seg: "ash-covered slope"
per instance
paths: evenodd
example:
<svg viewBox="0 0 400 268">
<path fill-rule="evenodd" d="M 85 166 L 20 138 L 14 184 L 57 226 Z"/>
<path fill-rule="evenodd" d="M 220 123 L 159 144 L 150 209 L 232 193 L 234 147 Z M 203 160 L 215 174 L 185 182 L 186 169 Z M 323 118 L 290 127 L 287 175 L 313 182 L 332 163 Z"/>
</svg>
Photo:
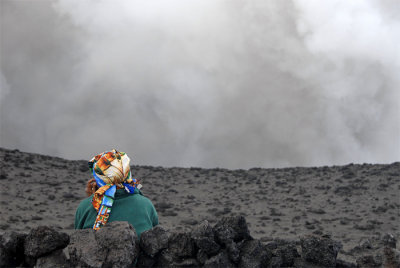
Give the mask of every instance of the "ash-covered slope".
<svg viewBox="0 0 400 268">
<path fill-rule="evenodd" d="M 370 164 L 311 168 L 297 168 L 269 169 L 255 168 L 247 170 L 208 169 L 194 168 L 169 168 L 145 166 L 132 166 L 134 176 L 141 179 L 143 186 L 143 193 L 152 200 L 158 210 L 160 222 L 164 227 L 182 231 L 206 218 L 213 224 L 222 216 L 242 215 L 246 217 L 253 237 L 266 241 L 276 237 L 291 238 L 310 233 L 322 234 L 329 233 L 334 238 L 344 242 L 344 250 L 348 250 L 364 238 L 391 233 L 396 237 L 400 237 L 400 212 L 400 162 L 386 165 Z M 0 229 L 22 231 L 41 225 L 50 225 L 72 230 L 75 210 L 81 199 L 85 198 L 85 185 L 90 176 L 86 161 L 76 161 L 0 148 L 0 184 L 1 192 Z"/>
</svg>

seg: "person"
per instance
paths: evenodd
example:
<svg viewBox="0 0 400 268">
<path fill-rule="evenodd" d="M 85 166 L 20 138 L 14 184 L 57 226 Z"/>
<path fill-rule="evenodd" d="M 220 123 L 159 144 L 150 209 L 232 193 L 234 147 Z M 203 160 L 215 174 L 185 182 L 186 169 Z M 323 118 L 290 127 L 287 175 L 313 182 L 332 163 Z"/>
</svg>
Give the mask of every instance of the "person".
<svg viewBox="0 0 400 268">
<path fill-rule="evenodd" d="M 81 229 L 92 228 L 97 231 L 108 222 L 117 221 L 127 221 L 134 227 L 139 238 L 141 233 L 158 225 L 158 215 L 151 201 L 143 195 L 139 188 L 141 187 L 138 181 L 132 177 L 130 167 L 130 160 L 126 153 L 113 150 L 101 153 L 92 158 L 89 162 L 89 167 L 93 176 L 88 182 L 86 188 L 86 192 L 89 197 L 81 201 L 76 211 L 75 218 L 75 229 Z"/>
</svg>

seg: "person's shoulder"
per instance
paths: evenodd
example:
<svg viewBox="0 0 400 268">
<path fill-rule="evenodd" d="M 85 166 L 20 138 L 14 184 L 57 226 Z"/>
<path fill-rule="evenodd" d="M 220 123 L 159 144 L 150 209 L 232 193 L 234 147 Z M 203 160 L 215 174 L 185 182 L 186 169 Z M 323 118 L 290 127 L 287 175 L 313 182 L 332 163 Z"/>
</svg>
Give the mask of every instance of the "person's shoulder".
<svg viewBox="0 0 400 268">
<path fill-rule="evenodd" d="M 92 206 L 92 196 L 90 196 L 82 200 L 81 201 L 78 206 L 77 209 L 78 210 L 83 210 L 87 208 Z"/>
<path fill-rule="evenodd" d="M 75 215 L 75 221 L 74 223 L 75 229 L 83 229 L 85 225 L 85 222 L 89 214 L 92 213 L 94 209 L 91 202 L 92 200 L 92 196 L 90 196 L 86 198 L 82 200 L 81 200 L 76 210 Z"/>
<path fill-rule="evenodd" d="M 151 200 L 147 197 L 145 195 L 144 196 L 142 192 L 138 192 L 140 193 L 136 193 L 133 195 L 131 196 L 133 197 L 137 200 L 139 200 L 144 203 L 152 204 Z"/>
</svg>

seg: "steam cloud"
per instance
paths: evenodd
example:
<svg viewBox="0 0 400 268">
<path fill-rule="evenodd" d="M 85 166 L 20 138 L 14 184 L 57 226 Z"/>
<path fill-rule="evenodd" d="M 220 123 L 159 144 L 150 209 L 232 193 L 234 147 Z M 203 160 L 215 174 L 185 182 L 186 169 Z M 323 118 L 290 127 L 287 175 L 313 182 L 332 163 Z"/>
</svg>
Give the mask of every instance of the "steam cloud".
<svg viewBox="0 0 400 268">
<path fill-rule="evenodd" d="M 136 164 L 238 168 L 327 165 L 355 162 L 391 162 L 400 160 L 400 75 L 400 54 L 397 47 L 400 41 L 399 6 L 396 1 L 299 1 L 203 1 L 94 1 L 89 0 L 23 1 L 1 0 L 1 146 L 75 159 L 88 159 L 98 152 L 113 148 L 127 152 Z"/>
</svg>

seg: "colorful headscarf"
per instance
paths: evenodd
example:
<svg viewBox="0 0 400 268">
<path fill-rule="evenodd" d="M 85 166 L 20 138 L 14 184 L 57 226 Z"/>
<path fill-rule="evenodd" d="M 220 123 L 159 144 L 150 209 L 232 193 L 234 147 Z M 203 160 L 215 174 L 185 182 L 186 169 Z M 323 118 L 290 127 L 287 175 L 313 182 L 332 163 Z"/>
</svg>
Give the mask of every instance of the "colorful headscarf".
<svg viewBox="0 0 400 268">
<path fill-rule="evenodd" d="M 95 230 L 97 230 L 107 223 L 114 200 L 115 193 L 117 188 L 122 188 L 129 193 L 133 194 L 138 182 L 132 177 L 129 164 L 130 160 L 126 153 L 118 151 L 114 149 L 113 150 L 101 153 L 92 158 L 89 162 L 89 166 L 99 188 L 93 195 L 92 204 L 93 206 L 98 212 L 93 228 Z"/>
</svg>

